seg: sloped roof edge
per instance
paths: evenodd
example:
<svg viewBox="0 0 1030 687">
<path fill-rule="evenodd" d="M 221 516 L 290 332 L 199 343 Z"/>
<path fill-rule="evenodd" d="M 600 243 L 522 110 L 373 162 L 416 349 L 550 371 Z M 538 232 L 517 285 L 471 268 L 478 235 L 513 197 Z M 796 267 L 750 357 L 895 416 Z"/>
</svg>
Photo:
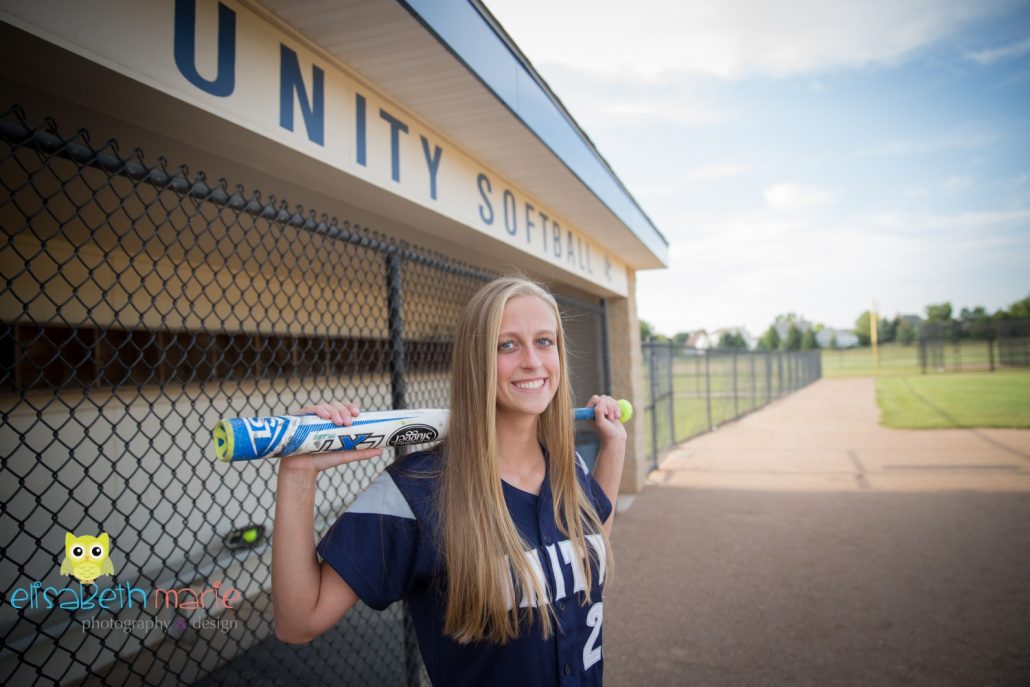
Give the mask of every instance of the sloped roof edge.
<svg viewBox="0 0 1030 687">
<path fill-rule="evenodd" d="M 457 59 L 530 131 L 555 154 L 576 178 L 664 264 L 668 264 L 668 242 L 623 184 L 586 134 L 496 20 L 479 0 L 463 2 L 440 2 L 436 0 L 396 0 L 418 21 Z"/>
</svg>

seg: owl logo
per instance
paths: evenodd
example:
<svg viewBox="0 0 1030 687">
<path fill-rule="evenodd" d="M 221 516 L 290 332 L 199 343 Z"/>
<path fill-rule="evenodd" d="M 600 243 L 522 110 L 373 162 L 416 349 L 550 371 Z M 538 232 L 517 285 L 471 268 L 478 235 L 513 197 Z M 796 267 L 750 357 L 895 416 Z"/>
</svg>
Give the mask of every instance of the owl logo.
<svg viewBox="0 0 1030 687">
<path fill-rule="evenodd" d="M 114 568 L 110 558 L 110 539 L 108 533 L 102 533 L 99 537 L 85 536 L 76 537 L 68 531 L 65 538 L 65 547 L 66 557 L 62 563 L 60 571 L 61 575 L 71 575 L 77 579 L 83 584 L 93 584 L 96 579 L 101 576 L 114 574 Z"/>
</svg>

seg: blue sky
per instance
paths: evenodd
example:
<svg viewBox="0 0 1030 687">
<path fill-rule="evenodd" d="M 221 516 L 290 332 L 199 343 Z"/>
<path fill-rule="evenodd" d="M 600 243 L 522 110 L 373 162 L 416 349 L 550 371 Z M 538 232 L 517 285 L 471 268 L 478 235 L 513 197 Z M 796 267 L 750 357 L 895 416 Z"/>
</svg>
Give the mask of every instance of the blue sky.
<svg viewBox="0 0 1030 687">
<path fill-rule="evenodd" d="M 926 304 L 950 300 L 956 310 L 981 304 L 992 311 L 1030 294 L 1030 1 L 866 0 L 860 2 L 721 0 L 717 2 L 486 0 L 488 6 L 589 136 L 670 243 L 671 267 L 638 274 L 638 314 L 664 332 L 743 325 L 758 336 L 780 312 L 796 312 L 813 321 L 846 329 L 874 301 L 881 315 L 923 313 Z"/>
</svg>

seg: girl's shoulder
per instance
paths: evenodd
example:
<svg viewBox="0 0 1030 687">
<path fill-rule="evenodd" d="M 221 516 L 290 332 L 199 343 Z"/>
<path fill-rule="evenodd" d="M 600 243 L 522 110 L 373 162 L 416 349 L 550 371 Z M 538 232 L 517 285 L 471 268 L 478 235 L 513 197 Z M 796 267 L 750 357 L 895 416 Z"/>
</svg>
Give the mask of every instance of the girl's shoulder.
<svg viewBox="0 0 1030 687">
<path fill-rule="evenodd" d="M 443 446 L 438 445 L 425 450 L 414 452 L 396 459 L 387 469 L 395 479 L 399 478 L 408 479 L 430 479 L 438 477 L 441 471 L 444 452 Z"/>
<path fill-rule="evenodd" d="M 397 489 L 409 504 L 418 521 L 425 523 L 433 513 L 435 498 L 438 488 L 444 454 L 442 447 L 436 446 L 429 449 L 415 452 L 396 459 L 385 471 Z"/>
</svg>

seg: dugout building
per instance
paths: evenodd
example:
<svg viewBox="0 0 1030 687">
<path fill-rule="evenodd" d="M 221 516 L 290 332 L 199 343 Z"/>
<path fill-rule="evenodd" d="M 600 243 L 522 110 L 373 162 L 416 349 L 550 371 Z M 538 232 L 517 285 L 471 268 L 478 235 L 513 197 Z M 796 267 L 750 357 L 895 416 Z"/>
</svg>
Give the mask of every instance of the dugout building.
<svg viewBox="0 0 1030 687">
<path fill-rule="evenodd" d="M 447 406 L 452 326 L 469 295 L 490 277 L 517 269 L 548 284 L 559 297 L 569 338 L 575 392 L 581 402 L 600 391 L 641 403 L 641 355 L 635 300 L 636 272 L 668 265 L 668 244 L 570 115 L 486 9 L 477 0 L 96 0 L 1 0 L 0 5 L 0 227 L 0 348 L 2 581 L 0 679 L 3 684 L 291 684 L 330 680 L 335 684 L 418 684 L 424 676 L 402 605 L 377 614 L 361 606 L 310 646 L 288 646 L 273 637 L 269 576 L 275 461 L 230 466 L 214 461 L 210 431 L 218 418 L 278 414 L 324 398 L 350 398 L 368 409 Z M 62 568 L 66 535 L 95 535 L 108 533 L 114 574 L 97 585 L 138 589 L 149 603 L 90 598 Z M 342 467 L 320 477 L 315 528 L 322 532 L 385 463 Z M 623 491 L 636 492 L 645 474 L 640 412 L 632 423 Z M 239 592 L 229 609 L 203 594 L 191 605 L 182 599 L 215 586 Z M 576 436 L 588 459 L 597 448 L 590 430 Z M 159 590 L 183 590 L 177 603 L 153 603 Z"/>
</svg>

